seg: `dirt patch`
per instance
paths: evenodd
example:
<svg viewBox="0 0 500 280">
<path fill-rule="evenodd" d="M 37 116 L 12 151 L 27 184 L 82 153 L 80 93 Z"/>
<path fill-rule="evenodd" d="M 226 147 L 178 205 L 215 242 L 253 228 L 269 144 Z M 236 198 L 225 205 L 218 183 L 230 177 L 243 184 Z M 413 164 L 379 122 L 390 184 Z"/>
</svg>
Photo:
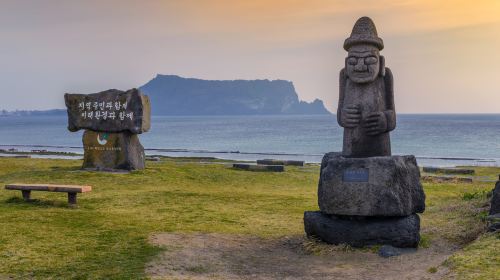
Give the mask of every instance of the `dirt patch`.
<svg viewBox="0 0 500 280">
<path fill-rule="evenodd" d="M 150 238 L 151 243 L 166 248 L 165 252 L 146 266 L 146 274 L 153 279 L 441 279 L 447 272 L 446 268 L 441 265 L 454 251 L 451 247 L 443 243 L 432 244 L 429 248 L 420 249 L 413 253 L 391 258 L 383 258 L 368 250 L 353 250 L 347 247 L 326 245 L 319 243 L 312 242 L 302 236 L 286 237 L 275 239 L 265 239 L 252 236 L 217 234 L 185 234 L 164 233 L 155 235 Z"/>
</svg>

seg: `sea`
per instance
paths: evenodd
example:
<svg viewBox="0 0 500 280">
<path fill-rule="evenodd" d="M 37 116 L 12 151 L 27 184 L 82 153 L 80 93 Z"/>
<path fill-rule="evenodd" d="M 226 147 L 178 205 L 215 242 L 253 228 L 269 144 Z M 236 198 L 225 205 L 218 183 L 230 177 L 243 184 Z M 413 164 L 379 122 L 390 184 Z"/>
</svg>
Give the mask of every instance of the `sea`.
<svg viewBox="0 0 500 280">
<path fill-rule="evenodd" d="M 140 140 L 144 147 L 147 155 L 160 155 L 176 157 L 210 157 L 242 161 L 250 161 L 266 158 L 300 160 L 310 163 L 319 163 L 326 152 L 339 152 L 342 148 L 342 128 L 337 124 L 335 115 L 266 115 L 264 116 L 153 116 L 151 131 L 140 135 Z M 397 127 L 391 134 L 392 154 L 397 155 L 415 155 L 420 166 L 500 166 L 500 114 L 399 114 L 397 121 Z M 83 154 L 82 141 L 82 131 L 74 132 L 67 131 L 67 118 L 63 116 L 0 116 L 0 149 L 16 149 L 20 151 L 45 150 L 59 152 L 72 152 Z M 66 156 L 49 156 L 33 155 L 33 157 L 51 157 L 74 158 Z"/>
</svg>

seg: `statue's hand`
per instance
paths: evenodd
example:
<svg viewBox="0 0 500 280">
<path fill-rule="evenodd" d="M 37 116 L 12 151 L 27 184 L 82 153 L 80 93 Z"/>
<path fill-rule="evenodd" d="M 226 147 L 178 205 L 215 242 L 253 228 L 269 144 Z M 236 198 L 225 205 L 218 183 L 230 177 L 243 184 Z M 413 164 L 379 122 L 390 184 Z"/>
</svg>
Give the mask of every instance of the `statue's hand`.
<svg viewBox="0 0 500 280">
<path fill-rule="evenodd" d="M 361 113 L 358 105 L 349 105 L 342 109 L 341 122 L 342 120 L 343 127 L 348 128 L 353 128 L 359 125 L 361 118 Z"/>
<path fill-rule="evenodd" d="M 376 112 L 369 114 L 365 119 L 363 127 L 367 129 L 367 134 L 372 136 L 377 135 L 383 133 L 387 131 L 387 120 L 385 114 L 382 112 Z"/>
</svg>

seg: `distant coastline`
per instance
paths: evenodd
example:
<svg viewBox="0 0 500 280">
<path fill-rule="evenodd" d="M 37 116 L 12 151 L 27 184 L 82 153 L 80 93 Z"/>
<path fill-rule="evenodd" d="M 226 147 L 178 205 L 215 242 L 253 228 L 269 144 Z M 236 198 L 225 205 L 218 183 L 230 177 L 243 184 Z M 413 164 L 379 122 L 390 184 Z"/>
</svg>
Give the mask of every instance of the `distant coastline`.
<svg viewBox="0 0 500 280">
<path fill-rule="evenodd" d="M 327 115 L 331 114 L 326 108 L 322 100 L 316 99 L 311 102 L 300 100 L 292 82 L 284 80 L 207 80 L 192 78 L 186 78 L 175 75 L 158 75 L 138 89 L 149 97 L 151 104 L 152 115 L 161 116 L 184 116 L 195 115 L 199 116 L 244 115 Z M 52 109 L 50 110 L 32 110 L 0 111 L 0 116 L 49 116 L 66 114 L 66 109 Z"/>
<path fill-rule="evenodd" d="M 67 116 L 67 109 L 48 109 L 46 110 L 15 110 L 11 111 L 5 110 L 0 110 L 0 117 L 8 117 L 39 116 Z M 398 113 L 398 115 L 405 116 L 459 116 L 468 115 L 475 116 L 473 115 L 482 116 L 495 116 L 500 115 L 500 113 Z M 191 115 L 178 115 L 183 117 L 194 116 L 198 117 L 203 116 L 208 116 L 212 117 L 215 115 L 198 115 L 195 114 Z M 175 115 L 171 115 L 153 114 L 152 116 L 156 117 L 169 116 L 177 116 Z M 227 115 L 217 115 L 220 116 L 232 116 L 229 114 Z M 333 116 L 337 115 L 334 113 L 329 113 Z M 274 114 L 263 114 L 271 116 Z"/>
<path fill-rule="evenodd" d="M 67 109 L 52 109 L 40 110 L 42 109 L 30 110 L 21 109 L 15 110 L 10 110 L 0 109 L 0 117 L 6 117 L 11 116 L 15 117 L 32 116 L 67 116 Z M 496 113 L 398 113 L 398 115 L 403 116 L 456 116 L 458 117 L 466 115 L 475 116 L 496 116 L 500 115 L 500 112 Z M 207 115 L 194 114 L 192 115 L 178 115 L 181 116 L 194 116 L 192 117 L 208 116 L 212 117 L 215 115 L 205 114 Z M 151 115 L 157 117 L 166 116 L 175 116 L 177 115 L 161 114 L 153 114 Z M 261 114 L 264 116 L 271 116 L 274 114 Z M 335 116 L 337 112 L 329 113 L 330 115 Z M 225 116 L 225 115 L 218 114 L 217 116 Z M 314 114 L 303 114 L 306 115 L 316 115 Z M 230 116 L 233 114 L 227 114 L 226 116 Z M 281 115 L 280 113 L 275 115 Z"/>
<path fill-rule="evenodd" d="M 253 161 L 266 158 L 286 160 L 302 160 L 307 163 L 320 164 L 323 154 L 284 153 L 280 152 L 258 152 L 236 151 L 214 150 L 203 150 L 176 148 L 146 148 L 145 151 L 148 158 L 160 157 L 189 158 L 204 158 L 217 159 L 231 161 Z M 38 158 L 69 159 L 81 159 L 83 156 L 83 147 L 79 146 L 43 145 L 22 145 L 14 144 L 12 145 L 0 144 L 0 157 L 9 157 L 19 155 L 23 155 Z M 462 157 L 430 156 L 416 156 L 417 160 L 421 166 L 451 167 L 460 166 L 500 166 L 500 159 L 488 158 Z"/>
<path fill-rule="evenodd" d="M 66 109 L 51 109 L 47 110 L 16 110 L 12 111 L 2 110 L 0 112 L 0 117 L 17 116 L 23 117 L 24 116 L 65 116 L 66 114 Z"/>
<path fill-rule="evenodd" d="M 252 160 L 268 158 L 303 160 L 307 162 L 320 162 L 323 153 L 342 150 L 342 128 L 338 126 L 335 115 L 251 115 L 239 116 L 230 115 L 226 116 L 153 116 L 151 132 L 139 136 L 148 155 L 162 155 L 174 157 L 210 157 L 237 160 Z M 420 165 L 427 166 L 450 166 L 461 165 L 500 166 L 500 144 L 496 140 L 500 123 L 500 114 L 399 114 L 397 128 L 391 136 L 393 147 L 392 153 L 396 155 L 407 154 L 415 155 Z M 16 148 L 20 151 L 43 150 L 58 152 L 82 153 L 81 131 L 77 133 L 70 133 L 67 129 L 67 117 L 64 109 L 62 115 L 43 116 L 28 114 L 21 116 L 8 116 L 0 118 L 0 139 L 1 149 Z"/>
<path fill-rule="evenodd" d="M 139 89 L 150 97 L 153 115 L 208 115 L 212 116 L 219 115 L 327 115 L 331 114 L 325 107 L 322 100 L 316 99 L 312 102 L 301 101 L 292 82 L 284 80 L 206 80 L 194 78 L 186 78 L 175 75 L 163 75 L 159 74 Z"/>
</svg>

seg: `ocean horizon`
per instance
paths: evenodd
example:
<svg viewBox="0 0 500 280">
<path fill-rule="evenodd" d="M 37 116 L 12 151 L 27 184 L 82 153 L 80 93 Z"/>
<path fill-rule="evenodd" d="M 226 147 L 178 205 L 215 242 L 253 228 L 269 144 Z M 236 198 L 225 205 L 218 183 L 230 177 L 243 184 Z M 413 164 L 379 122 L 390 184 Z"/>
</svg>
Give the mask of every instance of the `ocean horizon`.
<svg viewBox="0 0 500 280">
<path fill-rule="evenodd" d="M 176 157 L 210 157 L 233 160 L 250 161 L 267 158 L 302 160 L 311 163 L 319 163 L 326 152 L 337 152 L 342 150 L 342 137 L 343 129 L 336 123 L 336 115 L 233 115 L 231 116 L 152 116 L 152 130 L 139 136 L 147 155 L 160 155 Z M 398 123 L 395 131 L 391 132 L 392 151 L 394 155 L 415 155 L 420 166 L 453 166 L 462 165 L 485 166 L 500 166 L 500 142 L 497 138 L 500 133 L 500 114 L 398 114 Z M 71 132 L 67 130 L 67 116 L 6 116 L 0 118 L 0 149 L 15 149 L 28 152 L 35 149 L 44 149 L 49 151 L 83 153 L 81 136 L 83 131 Z"/>
</svg>

